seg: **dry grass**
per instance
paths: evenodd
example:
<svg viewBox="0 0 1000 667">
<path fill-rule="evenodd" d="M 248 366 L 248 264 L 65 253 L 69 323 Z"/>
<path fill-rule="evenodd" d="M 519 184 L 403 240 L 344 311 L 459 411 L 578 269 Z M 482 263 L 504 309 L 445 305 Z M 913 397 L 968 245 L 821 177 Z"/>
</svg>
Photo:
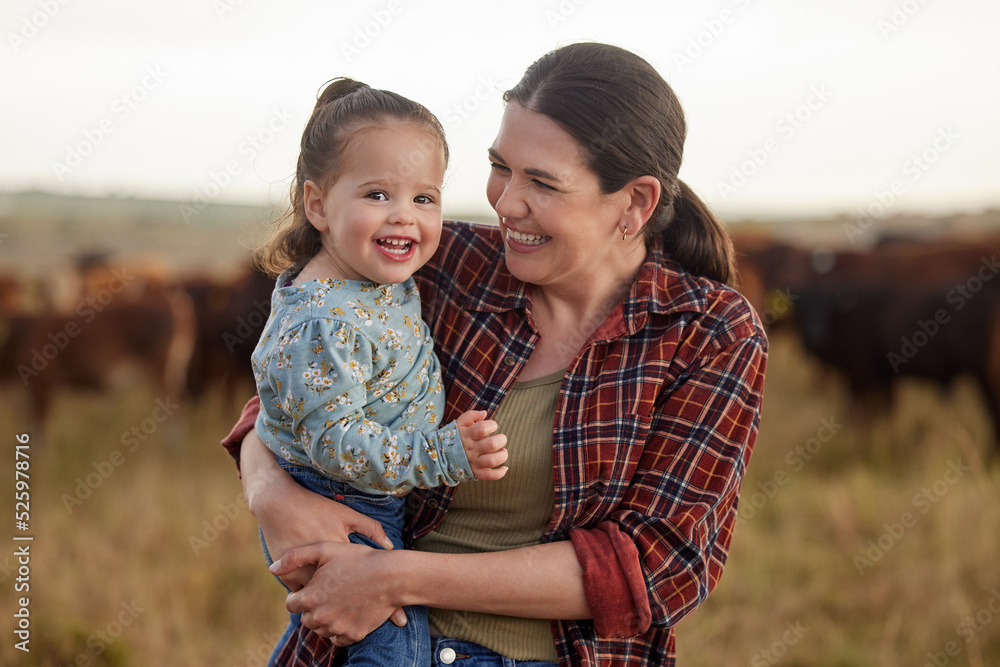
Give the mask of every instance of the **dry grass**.
<svg viewBox="0 0 1000 667">
<path fill-rule="evenodd" d="M 0 665 L 141 665 L 148 667 L 187 665 L 255 665 L 253 654 L 266 657 L 287 620 L 283 590 L 265 569 L 256 535 L 256 522 L 242 504 L 242 492 L 231 461 L 216 443 L 234 418 L 215 399 L 197 407 L 184 406 L 131 453 L 121 435 L 153 414 L 156 396 L 136 390 L 113 401 L 92 396 L 67 397 L 58 402 L 58 421 L 45 452 L 38 445 L 32 448 L 32 543 L 31 582 L 32 650 L 29 656 L 15 650 L 9 633 L 0 648 Z M 120 464 L 78 505 L 65 499 L 87 495 L 77 491 L 80 480 L 98 482 L 95 464 L 107 472 L 112 451 L 121 453 Z M 0 418 L 0 426 L 12 441 L 14 412 L 6 405 Z M 0 597 L 0 614 L 9 619 L 14 610 L 13 595 Z M 12 447 L 4 447 L 2 469 L 11 470 Z M 5 516 L 13 509 L 7 493 L 0 504 Z M 2 585 L 13 590 L 13 571 Z"/>
<path fill-rule="evenodd" d="M 927 665 L 1000 665 L 1000 531 L 1000 468 L 980 398 L 970 386 L 960 385 L 950 397 L 920 384 L 906 385 L 893 416 L 867 424 L 852 415 L 838 387 L 817 383 L 818 369 L 805 359 L 792 341 L 778 337 L 773 339 L 761 432 L 744 487 L 741 515 L 747 520 L 737 529 L 726 572 L 714 595 L 678 627 L 680 663 L 688 667 L 727 665 L 781 665 L 913 667 Z M 828 442 L 819 442 L 823 419 L 841 426 Z M 964 620 L 979 613 L 977 623 L 961 626 Z M 810 459 L 795 453 L 799 445 Z"/>
<path fill-rule="evenodd" d="M 935 655 L 940 665 L 1000 665 L 1000 593 L 1000 569 L 996 564 L 1000 546 L 1000 471 L 978 395 L 964 384 L 949 398 L 921 385 L 907 386 L 895 416 L 866 427 L 851 415 L 837 387 L 825 383 L 789 340 L 773 340 L 763 425 L 745 487 L 742 516 L 725 576 L 714 595 L 678 628 L 680 664 L 689 667 L 728 665 L 923 666 Z M 231 463 L 216 443 L 235 416 L 217 397 L 197 405 L 186 405 L 132 452 L 121 435 L 153 414 L 156 396 L 140 388 L 110 398 L 80 395 L 60 398 L 48 449 L 32 448 L 31 654 L 17 652 L 9 629 L 0 645 L 0 665 L 140 665 L 144 667 L 260 665 L 284 624 L 283 590 L 265 571 L 257 543 L 255 522 L 240 502 L 240 486 Z M 18 431 L 18 408 L 10 400 L 0 403 L 1 468 L 12 479 L 14 434 Z M 9 628 L 15 607 L 13 547 L 0 551 L 0 612 Z M 117 450 L 122 458 L 90 496 L 68 511 L 65 500 Z M 0 496 L 0 512 L 10 518 L 12 493 Z M 814 452 L 808 462 L 794 450 L 812 444 Z M 963 619 L 979 613 L 978 625 L 959 627 Z M 860 564 L 874 544 L 871 566 Z M 947 472 L 953 462 L 963 474 Z M 823 431 L 823 419 L 837 431 Z"/>
</svg>

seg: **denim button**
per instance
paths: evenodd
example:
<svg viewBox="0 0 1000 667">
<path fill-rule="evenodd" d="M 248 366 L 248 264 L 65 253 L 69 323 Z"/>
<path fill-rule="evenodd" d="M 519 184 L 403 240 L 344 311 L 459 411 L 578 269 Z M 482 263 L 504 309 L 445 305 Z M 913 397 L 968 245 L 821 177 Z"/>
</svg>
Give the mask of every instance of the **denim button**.
<svg viewBox="0 0 1000 667">
<path fill-rule="evenodd" d="M 456 658 L 456 651 L 448 646 L 440 651 L 439 656 L 441 662 L 445 664 L 452 664 Z"/>
</svg>

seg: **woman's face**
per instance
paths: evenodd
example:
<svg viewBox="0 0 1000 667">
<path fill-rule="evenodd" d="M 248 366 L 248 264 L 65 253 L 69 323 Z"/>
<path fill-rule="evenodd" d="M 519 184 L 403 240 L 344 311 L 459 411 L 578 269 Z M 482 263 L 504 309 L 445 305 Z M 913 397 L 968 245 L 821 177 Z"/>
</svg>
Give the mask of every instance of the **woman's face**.
<svg viewBox="0 0 1000 667">
<path fill-rule="evenodd" d="M 547 116 L 533 112 L 514 102 L 506 108 L 497 137 L 489 151 L 491 171 L 487 186 L 487 198 L 499 217 L 506 249 L 506 263 L 512 274 L 522 281 L 544 287 L 565 287 L 575 290 L 594 282 L 594 273 L 614 270 L 620 262 L 622 235 L 619 224 L 628 199 L 623 193 L 601 194 L 596 174 L 586 165 L 584 154 L 578 142 Z"/>
</svg>

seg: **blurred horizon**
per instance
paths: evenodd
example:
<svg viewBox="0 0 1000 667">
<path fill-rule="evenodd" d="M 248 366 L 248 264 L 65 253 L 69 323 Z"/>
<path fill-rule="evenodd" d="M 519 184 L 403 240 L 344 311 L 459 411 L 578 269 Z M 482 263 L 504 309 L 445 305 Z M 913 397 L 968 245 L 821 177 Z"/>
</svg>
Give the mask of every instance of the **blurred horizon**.
<svg viewBox="0 0 1000 667">
<path fill-rule="evenodd" d="M 204 221 L 204 211 L 230 209 L 236 210 L 284 212 L 288 206 L 288 199 L 265 201 L 219 199 L 215 200 L 195 201 L 181 197 L 157 196 L 139 192 L 105 194 L 83 193 L 68 193 L 39 189 L 9 190 L 0 189 L 0 222 L 10 222 L 18 200 L 31 200 L 56 206 L 56 202 L 74 200 L 98 204 L 102 202 L 132 204 L 139 206 L 153 205 L 176 208 L 177 218 L 189 225 Z M 862 210 L 832 209 L 827 211 L 770 213 L 765 211 L 729 211 L 727 215 L 714 210 L 726 224 L 765 223 L 780 226 L 798 222 L 813 223 L 855 221 L 869 218 L 873 221 L 912 220 L 945 220 L 960 217 L 983 217 L 1000 223 L 1000 201 L 992 204 L 973 206 L 921 210 L 917 207 L 896 209 L 876 214 L 865 214 Z M 483 208 L 454 208 L 445 204 L 443 220 L 463 220 L 479 222 L 494 222 L 497 214 L 487 205 Z M 164 217 L 156 222 L 171 223 L 170 217 Z"/>
</svg>

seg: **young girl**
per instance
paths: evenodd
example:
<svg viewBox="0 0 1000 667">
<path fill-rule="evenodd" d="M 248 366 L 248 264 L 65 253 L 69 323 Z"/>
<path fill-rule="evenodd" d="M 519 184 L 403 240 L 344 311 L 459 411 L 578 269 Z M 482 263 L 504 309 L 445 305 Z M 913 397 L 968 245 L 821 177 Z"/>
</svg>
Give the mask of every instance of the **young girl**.
<svg viewBox="0 0 1000 667">
<path fill-rule="evenodd" d="M 348 78 L 331 81 L 321 93 L 303 134 L 292 198 L 291 220 L 258 253 L 259 264 L 277 277 L 270 316 L 252 358 L 262 408 L 256 425 L 260 436 L 299 483 L 380 521 L 395 548 L 402 548 L 403 496 L 411 489 L 502 478 L 506 439 L 483 411 L 467 411 L 451 424 L 438 423 L 444 407 L 440 369 L 411 275 L 435 254 L 441 234 L 441 188 L 448 155 L 444 132 L 437 118 L 422 106 L 389 91 L 376 90 Z M 349 665 L 426 665 L 431 658 L 425 609 L 407 608 L 407 625 L 401 628 L 389 622 L 349 649 Z M 351 540 L 382 548 L 366 538 L 352 535 Z M 302 586 L 310 573 L 302 573 L 294 585 Z"/>
</svg>

